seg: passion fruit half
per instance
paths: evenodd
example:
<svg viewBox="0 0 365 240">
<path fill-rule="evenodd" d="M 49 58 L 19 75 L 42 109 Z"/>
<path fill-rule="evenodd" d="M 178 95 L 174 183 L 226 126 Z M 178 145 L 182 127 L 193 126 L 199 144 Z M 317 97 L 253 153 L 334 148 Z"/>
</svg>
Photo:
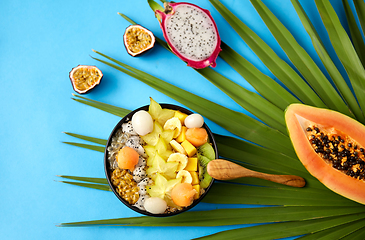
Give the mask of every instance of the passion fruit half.
<svg viewBox="0 0 365 240">
<path fill-rule="evenodd" d="M 103 75 L 100 69 L 99 69 L 95 66 L 81 65 L 76 66 L 78 67 L 73 68 L 70 72 L 69 76 L 74 90 L 75 91 L 80 94 L 86 93 L 87 92 L 94 88 L 95 86 L 99 84 L 103 76 Z"/>
<path fill-rule="evenodd" d="M 124 44 L 128 53 L 132 56 L 134 57 L 146 52 L 147 51 L 153 48 L 155 42 L 155 38 L 152 32 L 145 28 L 139 25 L 132 25 L 128 27 L 127 27 L 124 34 L 123 39 L 124 37 Z"/>
</svg>

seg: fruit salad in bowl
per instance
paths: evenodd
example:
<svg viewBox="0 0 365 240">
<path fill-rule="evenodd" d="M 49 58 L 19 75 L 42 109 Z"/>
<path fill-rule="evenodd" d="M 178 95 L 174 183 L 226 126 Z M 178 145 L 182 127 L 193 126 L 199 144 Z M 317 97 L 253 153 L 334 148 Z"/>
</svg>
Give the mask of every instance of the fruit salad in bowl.
<svg viewBox="0 0 365 240">
<path fill-rule="evenodd" d="M 218 158 L 217 148 L 212 133 L 205 123 L 202 116 L 179 106 L 168 104 L 159 104 L 151 98 L 150 105 L 144 106 L 133 111 L 123 118 L 115 127 L 108 140 L 105 152 L 104 162 L 107 179 L 112 190 L 119 200 L 133 210 L 145 215 L 162 217 L 176 215 L 194 207 L 207 193 L 213 183 L 213 179 L 207 172 L 206 167 L 208 162 Z"/>
</svg>

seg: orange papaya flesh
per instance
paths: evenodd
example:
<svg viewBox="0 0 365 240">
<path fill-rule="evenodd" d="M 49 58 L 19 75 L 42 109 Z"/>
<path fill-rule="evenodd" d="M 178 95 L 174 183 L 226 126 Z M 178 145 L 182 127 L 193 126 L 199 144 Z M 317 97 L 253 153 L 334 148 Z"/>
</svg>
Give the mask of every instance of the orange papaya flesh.
<svg viewBox="0 0 365 240">
<path fill-rule="evenodd" d="M 327 187 L 333 191 L 345 197 L 365 205 L 365 126 L 353 119 L 340 113 L 330 110 L 317 108 L 301 104 L 292 104 L 285 110 L 285 118 L 290 138 L 299 159 L 309 172 Z"/>
</svg>

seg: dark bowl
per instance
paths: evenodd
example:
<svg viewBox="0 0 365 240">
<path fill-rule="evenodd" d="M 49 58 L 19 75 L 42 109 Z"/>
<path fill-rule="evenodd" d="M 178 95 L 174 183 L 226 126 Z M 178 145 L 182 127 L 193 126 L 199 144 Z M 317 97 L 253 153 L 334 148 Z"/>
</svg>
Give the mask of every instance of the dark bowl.
<svg viewBox="0 0 365 240">
<path fill-rule="evenodd" d="M 206 189 L 204 193 L 189 206 L 184 208 L 181 210 L 170 213 L 158 214 L 153 214 L 149 212 L 140 209 L 136 207 L 131 205 L 118 194 L 116 190 L 111 181 L 111 175 L 110 166 L 109 162 L 107 158 L 107 147 L 111 145 L 112 138 L 121 127 L 123 123 L 130 121 L 134 113 L 140 110 L 144 110 L 148 111 L 149 105 L 146 105 L 135 110 L 131 112 L 119 121 L 111 133 L 108 139 L 107 144 L 105 148 L 104 159 L 104 167 L 107 180 L 110 187 L 115 195 L 121 202 L 134 211 L 145 215 L 157 217 L 164 217 L 176 215 L 186 211 L 192 208 L 198 204 L 206 195 L 214 182 L 214 178 Z M 184 113 L 188 114 L 192 114 L 193 112 L 179 106 L 170 104 L 160 104 L 162 108 L 165 108 L 174 110 L 178 110 Z M 203 126 L 205 128 L 208 134 L 210 143 L 211 143 L 215 151 L 216 156 L 214 157 L 218 158 L 218 152 L 215 140 L 214 139 L 213 134 L 206 124 L 205 122 Z"/>
</svg>

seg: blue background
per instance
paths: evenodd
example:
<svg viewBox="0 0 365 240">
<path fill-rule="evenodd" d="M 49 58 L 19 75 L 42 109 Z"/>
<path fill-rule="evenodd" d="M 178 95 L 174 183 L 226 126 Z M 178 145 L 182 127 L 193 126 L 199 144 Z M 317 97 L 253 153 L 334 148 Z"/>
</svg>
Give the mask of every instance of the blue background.
<svg viewBox="0 0 365 240">
<path fill-rule="evenodd" d="M 1 0 L 0 5 L 0 93 L 1 100 L 0 137 L 0 239 L 107 239 L 122 238 L 173 239 L 189 239 L 233 228 L 229 226 L 212 228 L 206 227 L 163 228 L 133 227 L 104 227 L 60 228 L 55 225 L 66 222 L 140 216 L 124 206 L 111 192 L 88 189 L 60 183 L 57 175 L 69 175 L 89 177 L 104 177 L 103 154 L 67 145 L 63 141 L 78 141 L 62 132 L 71 132 L 106 139 L 119 118 L 115 116 L 71 100 L 73 91 L 68 75 L 70 70 L 79 64 L 96 65 L 103 71 L 104 77 L 100 85 L 90 92 L 86 97 L 132 110 L 149 103 L 149 96 L 159 102 L 180 104 L 138 81 L 94 60 L 90 56 L 98 56 L 91 51 L 97 50 L 191 92 L 238 111 L 246 112 L 213 85 L 176 57 L 157 44 L 149 53 L 135 59 L 126 53 L 122 38 L 125 28 L 131 25 L 116 13 L 121 12 L 152 31 L 162 39 L 162 34 L 157 21 L 145 0 L 123 1 L 72 0 L 56 1 L 36 0 L 32 1 L 14 0 Z M 262 0 L 293 34 L 297 40 L 318 63 L 318 58 L 289 0 Z M 225 5 L 270 45 L 283 59 L 288 60 L 248 0 L 221 0 Z M 195 0 L 190 1 L 211 11 L 223 40 L 240 53 L 267 75 L 273 76 L 207 0 Z M 329 43 L 313 1 L 301 0 L 302 5 L 320 33 L 325 43 Z M 217 71 L 253 91 L 252 87 L 224 62 L 218 58 Z M 343 22 L 345 17 L 340 0 L 333 0 L 332 3 Z M 214 209 L 223 206 L 201 203 L 194 210 Z M 206 121 L 215 133 L 230 134 L 211 122 Z"/>
</svg>

